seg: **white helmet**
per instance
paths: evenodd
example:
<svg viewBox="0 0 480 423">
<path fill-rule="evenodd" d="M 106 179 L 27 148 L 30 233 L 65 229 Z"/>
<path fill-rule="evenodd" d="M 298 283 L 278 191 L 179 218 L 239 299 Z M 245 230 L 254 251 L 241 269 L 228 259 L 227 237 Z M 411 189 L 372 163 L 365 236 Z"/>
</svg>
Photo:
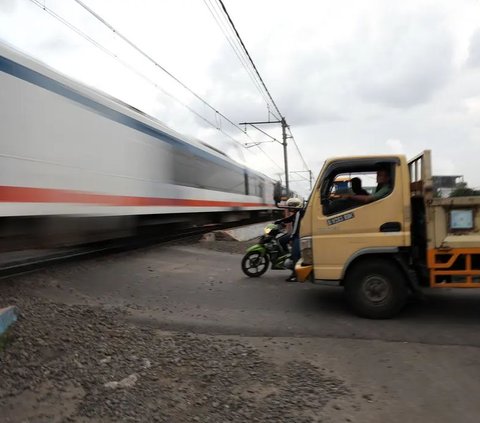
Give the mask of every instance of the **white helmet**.
<svg viewBox="0 0 480 423">
<path fill-rule="evenodd" d="M 298 198 L 289 198 L 286 203 L 287 206 L 293 208 L 300 208 L 302 205 L 302 201 Z"/>
</svg>

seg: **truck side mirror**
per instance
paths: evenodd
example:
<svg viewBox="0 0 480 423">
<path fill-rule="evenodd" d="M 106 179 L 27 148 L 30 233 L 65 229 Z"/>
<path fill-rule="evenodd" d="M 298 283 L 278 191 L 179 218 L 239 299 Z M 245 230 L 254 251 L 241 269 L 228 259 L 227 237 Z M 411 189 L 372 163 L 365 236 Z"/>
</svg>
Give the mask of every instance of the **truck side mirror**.
<svg viewBox="0 0 480 423">
<path fill-rule="evenodd" d="M 275 204 L 277 204 L 281 201 L 282 197 L 282 187 L 280 182 L 276 182 L 274 187 L 274 191 L 273 196 Z"/>
</svg>

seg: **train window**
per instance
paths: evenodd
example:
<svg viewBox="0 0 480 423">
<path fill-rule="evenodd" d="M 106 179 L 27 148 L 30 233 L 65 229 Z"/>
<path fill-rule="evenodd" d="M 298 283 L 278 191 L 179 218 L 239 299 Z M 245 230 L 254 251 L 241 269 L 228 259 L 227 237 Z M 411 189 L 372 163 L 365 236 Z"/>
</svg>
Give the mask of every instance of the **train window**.
<svg viewBox="0 0 480 423">
<path fill-rule="evenodd" d="M 259 197 L 264 198 L 264 183 L 263 179 L 260 179 L 258 186 L 259 190 L 259 194 L 258 195 Z"/>
<path fill-rule="evenodd" d="M 245 194 L 245 177 L 242 169 L 229 168 L 195 156 L 177 152 L 174 154 L 173 179 L 173 183 L 180 185 L 196 187 L 200 188 L 241 194 Z"/>
<path fill-rule="evenodd" d="M 259 197 L 263 197 L 263 186 L 264 182 L 263 179 L 255 175 L 250 174 L 249 177 L 249 194 L 255 196 Z"/>
</svg>

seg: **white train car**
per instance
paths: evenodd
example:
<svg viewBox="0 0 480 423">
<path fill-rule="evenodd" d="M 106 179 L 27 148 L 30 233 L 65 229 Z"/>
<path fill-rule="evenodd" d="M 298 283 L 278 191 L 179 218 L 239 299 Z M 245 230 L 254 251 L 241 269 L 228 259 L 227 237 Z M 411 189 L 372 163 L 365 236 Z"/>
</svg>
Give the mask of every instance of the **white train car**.
<svg viewBox="0 0 480 423">
<path fill-rule="evenodd" d="M 62 217 L 62 224 L 55 218 L 55 225 L 46 225 L 47 232 L 66 225 L 70 227 L 101 227 L 103 232 L 108 226 L 133 228 L 144 222 L 178 220 L 180 216 L 211 221 L 231 220 L 240 215 L 245 216 L 273 209 L 273 180 L 242 166 L 216 150 L 184 137 L 166 127 L 158 121 L 115 99 L 63 76 L 0 43 L 0 123 L 1 127 L 0 148 L 0 237 L 14 234 L 29 221 L 42 226 L 53 217 Z"/>
</svg>

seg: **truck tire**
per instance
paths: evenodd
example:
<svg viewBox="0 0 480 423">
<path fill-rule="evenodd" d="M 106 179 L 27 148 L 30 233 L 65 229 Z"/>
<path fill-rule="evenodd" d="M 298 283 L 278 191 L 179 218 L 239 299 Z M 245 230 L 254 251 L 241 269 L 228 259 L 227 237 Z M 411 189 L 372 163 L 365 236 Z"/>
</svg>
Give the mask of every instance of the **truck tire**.
<svg viewBox="0 0 480 423">
<path fill-rule="evenodd" d="M 395 263 L 385 259 L 372 259 L 368 261 L 364 260 L 355 265 L 348 271 L 344 284 L 346 296 L 348 301 L 356 313 L 361 316 L 373 319 L 385 319 L 390 318 L 397 314 L 404 306 L 407 300 L 408 294 L 408 290 L 406 278 Z"/>
</svg>

